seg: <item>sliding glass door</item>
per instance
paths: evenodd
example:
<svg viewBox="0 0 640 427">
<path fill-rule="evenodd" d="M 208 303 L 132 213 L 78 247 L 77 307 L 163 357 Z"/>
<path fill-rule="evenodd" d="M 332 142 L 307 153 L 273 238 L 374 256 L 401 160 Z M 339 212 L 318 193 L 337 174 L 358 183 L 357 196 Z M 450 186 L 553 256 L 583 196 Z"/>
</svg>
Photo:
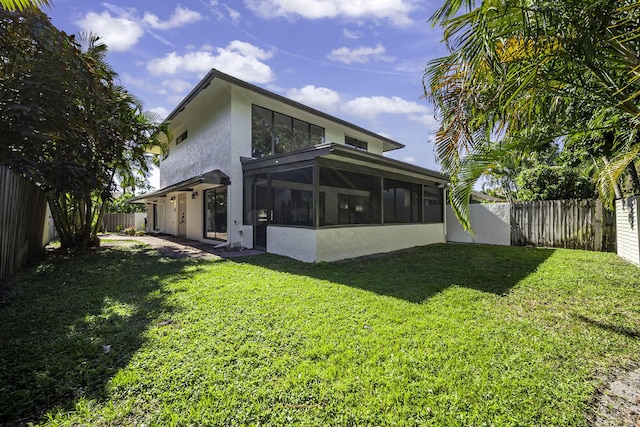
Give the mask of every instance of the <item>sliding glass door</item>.
<svg viewBox="0 0 640 427">
<path fill-rule="evenodd" d="M 227 241 L 227 186 L 213 189 L 205 190 L 205 237 L 207 238 Z"/>
</svg>

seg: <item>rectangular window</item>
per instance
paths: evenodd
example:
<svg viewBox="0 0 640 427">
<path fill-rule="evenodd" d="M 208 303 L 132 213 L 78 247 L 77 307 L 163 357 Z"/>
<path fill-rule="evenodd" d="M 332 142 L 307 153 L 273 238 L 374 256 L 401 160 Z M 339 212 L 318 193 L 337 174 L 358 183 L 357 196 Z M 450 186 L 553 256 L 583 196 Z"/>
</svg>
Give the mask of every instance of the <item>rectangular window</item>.
<svg viewBox="0 0 640 427">
<path fill-rule="evenodd" d="M 293 119 L 293 132 L 292 151 L 308 147 L 312 145 L 310 142 L 310 124 L 306 122 L 297 119 Z"/>
<path fill-rule="evenodd" d="M 424 223 L 443 223 L 443 190 L 435 185 L 424 185 L 424 194 L 423 198 L 424 208 Z"/>
<path fill-rule="evenodd" d="M 293 135 L 292 118 L 288 116 L 275 112 L 274 113 L 274 153 L 286 153 L 292 151 L 292 139 Z"/>
<path fill-rule="evenodd" d="M 272 149 L 273 129 L 273 119 L 271 111 L 254 105 L 252 108 L 252 157 L 256 158 L 260 158 L 274 154 L 273 153 Z"/>
<path fill-rule="evenodd" d="M 420 207 L 419 199 L 421 186 L 417 184 L 394 180 L 385 178 L 383 195 L 384 205 L 384 223 L 406 223 L 421 222 Z"/>
<path fill-rule="evenodd" d="M 188 135 L 187 131 L 185 130 L 183 133 L 176 138 L 176 145 L 180 144 L 182 142 L 187 139 Z"/>
<path fill-rule="evenodd" d="M 324 128 L 319 127 L 312 124 L 310 124 L 310 139 L 309 146 L 312 146 L 324 143 L 325 139 L 325 132 Z"/>
<path fill-rule="evenodd" d="M 252 105 L 252 157 L 257 158 L 261 158 L 275 154 L 286 153 L 300 149 L 306 148 L 324 142 L 325 129 L 303 121 L 259 106 Z"/>
<path fill-rule="evenodd" d="M 345 135 L 345 145 L 349 147 L 357 149 L 363 151 L 367 151 L 368 149 L 368 143 L 364 141 Z"/>
<path fill-rule="evenodd" d="M 214 188 L 216 189 L 205 190 L 205 237 L 208 238 L 227 241 L 227 187 Z"/>
</svg>

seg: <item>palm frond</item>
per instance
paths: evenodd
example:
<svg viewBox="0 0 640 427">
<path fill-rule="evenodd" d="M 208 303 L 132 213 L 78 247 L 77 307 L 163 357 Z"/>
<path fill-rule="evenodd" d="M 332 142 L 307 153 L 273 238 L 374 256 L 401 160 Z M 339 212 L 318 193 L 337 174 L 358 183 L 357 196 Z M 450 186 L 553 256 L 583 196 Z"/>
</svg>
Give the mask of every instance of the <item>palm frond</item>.
<svg viewBox="0 0 640 427">
<path fill-rule="evenodd" d="M 640 155 L 640 145 L 636 145 L 628 151 L 619 154 L 608 163 L 602 166 L 597 177 L 597 186 L 603 203 L 611 209 L 614 209 L 615 199 L 615 187 L 628 166 L 632 162 L 636 161 Z"/>
<path fill-rule="evenodd" d="M 17 10 L 21 11 L 28 8 L 34 7 L 39 8 L 50 7 L 52 3 L 48 0 L 0 0 L 0 6 L 6 10 L 11 12 Z"/>
</svg>

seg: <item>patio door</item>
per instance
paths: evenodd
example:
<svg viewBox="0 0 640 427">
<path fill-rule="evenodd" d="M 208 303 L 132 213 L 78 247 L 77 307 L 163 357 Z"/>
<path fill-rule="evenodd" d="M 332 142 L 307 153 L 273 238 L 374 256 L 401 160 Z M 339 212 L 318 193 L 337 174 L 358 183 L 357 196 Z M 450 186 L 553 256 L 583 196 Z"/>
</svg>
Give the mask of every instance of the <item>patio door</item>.
<svg viewBox="0 0 640 427">
<path fill-rule="evenodd" d="M 178 231 L 177 235 L 180 237 L 186 237 L 186 194 L 181 192 L 178 196 Z"/>
<path fill-rule="evenodd" d="M 205 237 L 207 238 L 227 241 L 227 186 L 205 190 Z"/>
</svg>

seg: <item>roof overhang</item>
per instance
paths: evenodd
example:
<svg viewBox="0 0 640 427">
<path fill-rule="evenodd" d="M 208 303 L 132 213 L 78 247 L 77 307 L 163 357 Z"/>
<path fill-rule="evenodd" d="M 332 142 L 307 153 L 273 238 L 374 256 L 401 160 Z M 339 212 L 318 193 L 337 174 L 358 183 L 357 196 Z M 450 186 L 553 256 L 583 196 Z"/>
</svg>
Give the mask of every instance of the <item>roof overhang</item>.
<svg viewBox="0 0 640 427">
<path fill-rule="evenodd" d="M 252 172 L 265 171 L 276 168 L 290 168 L 320 159 L 365 167 L 369 169 L 387 172 L 429 180 L 444 184 L 449 182 L 448 176 L 435 171 L 379 155 L 359 150 L 335 143 L 325 143 L 308 148 L 284 154 L 272 156 L 260 159 L 241 157 L 243 172 Z"/>
<path fill-rule="evenodd" d="M 145 203 L 146 199 L 161 197 L 165 197 L 168 193 L 184 191 L 186 192 L 193 191 L 193 187 L 202 184 L 208 184 L 212 186 L 227 185 L 231 184 L 228 176 L 219 170 L 215 170 L 177 183 L 153 192 L 134 197 L 128 200 L 128 203 Z"/>
</svg>

